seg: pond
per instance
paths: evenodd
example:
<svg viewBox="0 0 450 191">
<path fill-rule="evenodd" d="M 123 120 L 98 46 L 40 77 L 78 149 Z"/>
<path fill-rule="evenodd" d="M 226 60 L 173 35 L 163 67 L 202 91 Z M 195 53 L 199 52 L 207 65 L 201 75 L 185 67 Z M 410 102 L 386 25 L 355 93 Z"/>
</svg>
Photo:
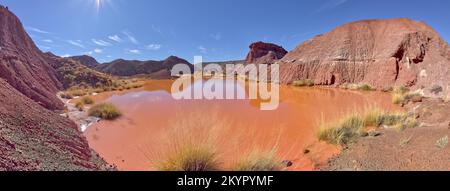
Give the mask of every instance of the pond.
<svg viewBox="0 0 450 191">
<path fill-rule="evenodd" d="M 388 110 L 400 110 L 392 104 L 390 94 L 376 91 L 365 92 L 323 88 L 304 88 L 288 86 L 280 86 L 280 102 L 277 109 L 265 111 L 260 109 L 261 100 L 242 99 L 238 100 L 177 100 L 173 98 L 171 89 L 173 81 L 169 80 L 148 80 L 143 88 L 125 92 L 116 92 L 102 93 L 95 96 L 97 102 L 109 102 L 117 106 L 124 115 L 115 121 L 101 121 L 89 127 L 85 132 L 86 136 L 91 147 L 96 151 L 108 162 L 117 166 L 119 170 L 158 170 L 157 165 L 158 161 L 164 160 L 164 156 L 173 149 L 180 140 L 212 144 L 224 169 L 232 169 L 234 164 L 245 156 L 250 155 L 255 152 L 266 152 L 274 153 L 279 161 L 290 161 L 294 164 L 287 170 L 314 170 L 325 164 L 329 158 L 340 152 L 340 148 L 317 141 L 316 132 L 320 123 L 335 120 L 350 112 L 362 111 L 367 108 L 376 106 Z M 224 81 L 218 79 L 202 80 L 194 81 L 193 85 L 174 93 L 178 94 L 191 88 L 220 80 L 223 84 L 224 91 L 229 86 L 239 92 L 248 94 L 248 85 Z"/>
</svg>

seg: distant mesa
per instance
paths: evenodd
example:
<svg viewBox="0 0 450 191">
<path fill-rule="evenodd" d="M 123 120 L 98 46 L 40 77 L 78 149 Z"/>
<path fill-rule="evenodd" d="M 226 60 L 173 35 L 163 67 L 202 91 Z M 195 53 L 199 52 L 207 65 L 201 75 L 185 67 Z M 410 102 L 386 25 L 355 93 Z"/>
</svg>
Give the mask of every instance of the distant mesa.
<svg viewBox="0 0 450 191">
<path fill-rule="evenodd" d="M 100 64 L 95 58 L 85 55 L 80 56 L 74 56 L 69 58 L 97 71 L 117 76 L 128 77 L 135 76 L 150 77 L 153 79 L 168 79 L 172 78 L 171 73 L 171 68 L 177 64 L 184 64 L 188 65 L 191 69 L 193 71 L 194 66 L 187 61 L 181 58 L 174 56 L 170 56 L 164 60 L 158 61 L 150 60 L 146 61 L 132 60 L 119 59 L 109 62 Z"/>
<path fill-rule="evenodd" d="M 192 72 L 194 67 L 191 63 L 181 58 L 174 56 L 170 56 L 164 60 L 158 61 L 149 60 L 149 61 L 128 60 L 120 59 L 108 63 L 104 63 L 96 66 L 95 69 L 102 72 L 118 76 L 133 76 L 140 75 L 150 77 L 153 79 L 168 79 L 172 78 L 171 73 L 171 68 L 177 64 L 185 64 L 189 66 Z"/>
<path fill-rule="evenodd" d="M 86 55 L 81 55 L 83 56 L 75 56 L 69 57 L 69 58 L 79 62 L 80 63 L 88 67 L 93 68 L 97 67 L 100 63 L 94 58 L 90 56 Z"/>
</svg>

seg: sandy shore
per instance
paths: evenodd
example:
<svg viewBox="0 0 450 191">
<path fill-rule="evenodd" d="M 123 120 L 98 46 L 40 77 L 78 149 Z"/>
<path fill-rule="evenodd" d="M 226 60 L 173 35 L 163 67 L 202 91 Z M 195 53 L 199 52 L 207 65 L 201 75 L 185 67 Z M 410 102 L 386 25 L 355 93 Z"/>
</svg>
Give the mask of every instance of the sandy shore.
<svg viewBox="0 0 450 191">
<path fill-rule="evenodd" d="M 89 106 L 85 106 L 83 111 L 81 111 L 77 108 L 75 107 L 75 103 L 70 102 L 75 99 L 77 99 L 80 97 L 75 97 L 72 99 L 67 99 L 61 98 L 60 93 L 58 93 L 58 98 L 62 100 L 65 105 L 66 109 L 65 113 L 61 114 L 62 116 L 67 117 L 73 121 L 77 124 L 81 132 L 84 132 L 90 126 L 100 121 L 100 118 L 88 116 L 88 111 L 90 107 Z"/>
</svg>

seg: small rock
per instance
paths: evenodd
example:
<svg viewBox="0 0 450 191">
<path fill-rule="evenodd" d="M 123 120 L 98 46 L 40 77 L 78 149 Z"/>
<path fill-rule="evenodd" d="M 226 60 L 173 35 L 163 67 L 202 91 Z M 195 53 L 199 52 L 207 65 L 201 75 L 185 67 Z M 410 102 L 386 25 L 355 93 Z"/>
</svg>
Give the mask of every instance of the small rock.
<svg viewBox="0 0 450 191">
<path fill-rule="evenodd" d="M 311 152 L 310 151 L 309 149 L 304 149 L 303 154 L 307 154 Z"/>
<path fill-rule="evenodd" d="M 421 96 L 415 96 L 411 98 L 411 101 L 414 103 L 418 103 L 423 101 L 423 97 Z"/>
<path fill-rule="evenodd" d="M 288 160 L 283 160 L 285 161 L 282 161 L 283 166 L 287 167 L 291 167 L 293 164 L 293 162 Z"/>
<path fill-rule="evenodd" d="M 381 133 L 376 131 L 370 131 L 369 133 L 368 131 L 368 136 L 372 137 L 376 137 L 381 135 Z"/>
</svg>

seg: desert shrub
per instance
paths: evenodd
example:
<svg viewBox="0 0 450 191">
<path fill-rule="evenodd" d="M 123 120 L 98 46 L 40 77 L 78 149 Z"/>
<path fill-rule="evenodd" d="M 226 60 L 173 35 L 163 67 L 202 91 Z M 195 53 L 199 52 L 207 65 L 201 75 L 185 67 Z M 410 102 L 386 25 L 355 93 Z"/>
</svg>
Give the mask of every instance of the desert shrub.
<svg viewBox="0 0 450 191">
<path fill-rule="evenodd" d="M 413 103 L 420 102 L 421 102 L 423 98 L 423 96 L 419 93 L 409 92 L 405 89 L 401 90 L 394 90 L 393 93 L 392 98 L 392 102 L 395 104 L 406 104 L 410 102 L 415 102 Z"/>
<path fill-rule="evenodd" d="M 68 93 L 63 93 L 59 95 L 62 97 L 60 98 L 67 99 L 72 99 L 73 97 L 74 96 Z"/>
<path fill-rule="evenodd" d="M 319 129 L 317 136 L 319 140 L 327 142 L 331 144 L 340 145 L 345 145 L 354 141 L 359 137 L 360 137 L 363 132 L 364 124 L 364 119 L 360 116 L 356 114 L 352 114 L 343 118 L 343 119 L 336 123 L 326 124 L 322 124 Z"/>
<path fill-rule="evenodd" d="M 413 103 L 420 102 L 421 102 L 423 98 L 423 96 L 421 94 L 417 93 L 409 93 L 405 95 L 405 100 L 415 102 Z"/>
<path fill-rule="evenodd" d="M 393 93 L 400 94 L 405 94 L 409 92 L 410 91 L 409 88 L 408 88 L 404 86 L 398 86 L 393 88 Z"/>
<path fill-rule="evenodd" d="M 414 136 L 410 136 L 410 137 L 400 139 L 399 147 L 400 145 L 400 147 L 404 147 L 408 145 L 411 141 L 413 137 Z"/>
<path fill-rule="evenodd" d="M 353 142 L 363 135 L 366 127 L 377 127 L 385 125 L 386 126 L 391 126 L 397 129 L 402 130 L 409 128 L 415 128 L 418 124 L 414 116 L 409 116 L 402 114 L 394 114 L 386 112 L 378 108 L 368 108 L 365 112 L 359 113 L 355 112 L 344 117 L 337 122 L 330 123 L 326 123 L 322 122 L 317 133 L 317 137 L 320 141 L 324 141 L 331 144 L 340 145 L 345 145 L 349 143 Z"/>
<path fill-rule="evenodd" d="M 90 97 L 83 97 L 81 101 L 85 104 L 88 105 L 94 104 L 94 100 Z"/>
<path fill-rule="evenodd" d="M 381 123 L 379 124 L 382 125 L 391 126 L 396 125 L 402 121 L 403 120 L 407 118 L 402 114 L 392 114 L 387 113 L 383 114 Z"/>
<path fill-rule="evenodd" d="M 121 112 L 119 111 L 117 107 L 112 104 L 108 103 L 104 103 L 93 106 L 88 112 L 89 116 L 92 116 L 108 120 L 113 120 L 121 116 Z"/>
<path fill-rule="evenodd" d="M 374 126 L 378 127 L 378 126 L 382 125 L 384 118 L 384 111 L 378 108 L 373 108 L 369 109 L 364 116 L 364 124 L 367 126 Z"/>
<path fill-rule="evenodd" d="M 84 103 L 82 101 L 78 101 L 75 105 L 75 106 L 79 111 L 83 111 L 84 109 Z"/>
<path fill-rule="evenodd" d="M 405 102 L 405 98 L 404 94 L 397 93 L 393 93 L 392 98 L 392 103 L 395 104 L 401 104 Z"/>
<path fill-rule="evenodd" d="M 368 84 L 361 83 L 357 84 L 353 83 L 347 83 L 340 86 L 340 88 L 344 89 L 353 90 L 370 91 L 374 90 L 374 88 Z"/>
<path fill-rule="evenodd" d="M 175 114 L 174 120 L 170 121 L 170 127 L 161 135 L 162 145 L 148 151 L 148 155 L 152 165 L 152 169 L 163 171 L 209 171 L 226 170 L 249 171 L 270 171 L 281 170 L 283 166 L 282 162 L 278 161 L 275 150 L 277 141 L 273 145 L 269 143 L 268 145 L 257 144 L 243 148 L 241 142 L 247 140 L 249 136 L 254 136 L 254 133 L 244 132 L 238 132 L 233 128 L 236 124 L 226 118 L 214 109 L 206 111 L 202 110 L 186 113 Z M 232 147 L 236 146 L 236 149 L 228 149 L 223 150 L 223 144 Z M 208 112 L 208 118 L 203 114 Z M 270 148 L 267 153 L 265 148 Z M 230 135 L 238 137 L 224 136 Z M 272 142 L 268 139 L 267 142 Z"/>
<path fill-rule="evenodd" d="M 448 136 L 446 136 L 442 138 L 438 140 L 437 140 L 435 145 L 439 148 L 443 149 L 448 145 L 449 139 L 448 141 Z"/>
<path fill-rule="evenodd" d="M 419 125 L 416 119 L 417 118 L 411 117 L 404 117 L 400 119 L 402 120 L 398 120 L 396 124 L 393 124 L 393 127 L 398 131 L 404 131 L 404 130 L 417 127 Z"/>
<path fill-rule="evenodd" d="M 255 151 L 249 155 L 250 156 L 245 157 L 238 162 L 234 168 L 235 171 L 278 171 L 282 169 L 282 167 L 281 163 L 276 157 L 276 153 L 274 149 L 273 150 L 269 152 L 265 152 Z"/>
<path fill-rule="evenodd" d="M 185 145 L 175 150 L 163 161 L 158 165 L 158 169 L 162 171 L 214 171 L 219 169 L 219 164 L 216 153 L 215 153 L 214 149 L 206 145 Z"/>
<path fill-rule="evenodd" d="M 364 91 L 372 91 L 373 89 L 370 85 L 366 84 L 362 84 L 356 89 Z"/>
<path fill-rule="evenodd" d="M 302 80 L 294 81 L 292 85 L 295 86 L 300 87 L 304 87 L 306 86 L 311 87 L 315 85 L 314 80 L 309 79 L 306 79 Z"/>
</svg>

